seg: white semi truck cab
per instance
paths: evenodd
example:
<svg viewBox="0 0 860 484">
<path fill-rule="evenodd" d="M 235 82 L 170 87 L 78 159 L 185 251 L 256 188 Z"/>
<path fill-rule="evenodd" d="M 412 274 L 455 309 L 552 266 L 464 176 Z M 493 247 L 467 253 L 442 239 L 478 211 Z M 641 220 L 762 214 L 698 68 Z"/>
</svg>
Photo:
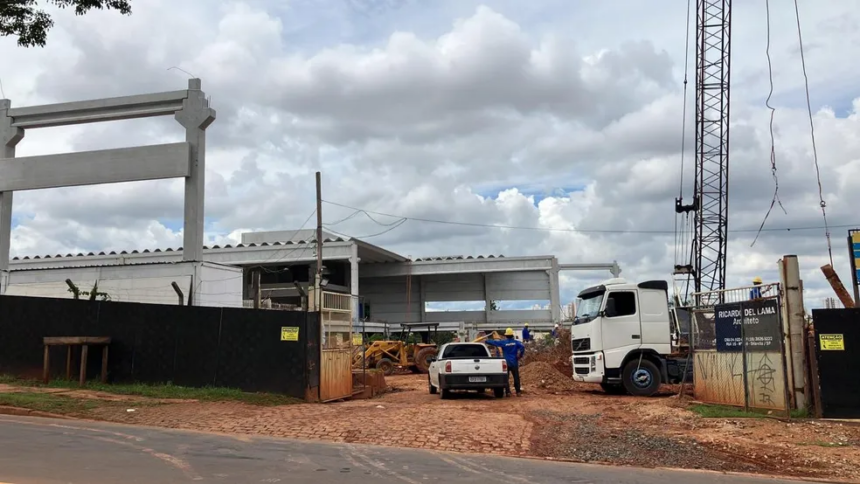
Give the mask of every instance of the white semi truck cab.
<svg viewBox="0 0 860 484">
<path fill-rule="evenodd" d="M 668 285 L 667 281 L 650 281 L 634 284 L 621 279 L 613 279 L 586 289 L 577 296 L 576 313 L 571 332 L 573 380 L 600 384 L 607 393 L 646 396 L 654 395 L 664 383 L 680 383 L 688 371 L 687 381 L 691 381 L 691 366 L 683 348 L 678 347 L 679 336 L 677 311 L 669 306 Z"/>
</svg>

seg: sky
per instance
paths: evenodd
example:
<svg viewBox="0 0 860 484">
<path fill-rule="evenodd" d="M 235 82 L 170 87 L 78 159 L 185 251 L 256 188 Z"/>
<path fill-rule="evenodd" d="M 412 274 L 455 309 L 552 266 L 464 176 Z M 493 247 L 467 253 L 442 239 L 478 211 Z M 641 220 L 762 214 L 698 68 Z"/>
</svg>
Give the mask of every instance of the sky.
<svg viewBox="0 0 860 484">
<path fill-rule="evenodd" d="M 414 257 L 458 255 L 556 255 L 562 263 L 618 262 L 627 280 L 670 279 L 676 256 L 674 199 L 681 193 L 691 199 L 693 164 L 693 64 L 687 69 L 691 88 L 683 97 L 687 3 L 680 0 L 635 1 L 309 0 L 133 0 L 133 16 L 98 11 L 83 17 L 46 7 L 56 20 L 46 48 L 20 48 L 12 38 L 0 38 L 0 78 L 5 96 L 18 106 L 185 89 L 189 73 L 200 78 L 218 117 L 207 133 L 206 236 L 209 243 L 237 242 L 243 231 L 298 229 L 314 210 L 314 172 L 321 171 L 324 200 L 370 211 L 372 216 L 326 202 L 322 211 L 327 228 Z M 778 260 L 787 253 L 799 256 L 807 307 L 820 307 L 832 291 L 818 268 L 830 260 L 820 207 L 793 3 L 771 1 L 770 48 L 773 70 L 774 146 L 783 211 L 774 209 L 767 222 L 767 230 L 751 245 L 773 196 L 768 108 L 767 19 L 764 1 L 736 2 L 733 14 L 728 268 L 727 287 L 747 285 L 755 275 L 776 282 Z M 830 224 L 834 265 L 845 283 L 850 279 L 846 231 L 860 224 L 860 148 L 860 68 L 855 47 L 860 41 L 860 0 L 820 0 L 799 2 L 822 191 Z M 182 244 L 183 187 L 180 180 L 168 180 L 15 193 L 12 251 L 15 256 L 176 247 Z M 29 131 L 16 152 L 22 156 L 183 141 L 184 131 L 171 117 Z M 567 303 L 584 287 L 609 277 L 608 272 L 562 272 L 562 303 Z M 494 228 L 410 220 L 394 225 L 402 217 L 532 229 Z M 681 183 L 683 107 L 687 103 L 685 175 Z"/>
</svg>

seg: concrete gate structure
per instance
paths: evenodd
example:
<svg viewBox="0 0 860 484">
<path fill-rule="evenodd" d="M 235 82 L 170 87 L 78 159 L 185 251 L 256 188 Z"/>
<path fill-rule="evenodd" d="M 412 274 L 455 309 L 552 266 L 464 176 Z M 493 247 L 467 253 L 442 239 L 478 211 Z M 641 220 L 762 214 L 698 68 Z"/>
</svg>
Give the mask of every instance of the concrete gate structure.
<svg viewBox="0 0 860 484">
<path fill-rule="evenodd" d="M 203 262 L 205 167 L 205 142 L 206 130 L 216 118 L 216 111 L 209 107 L 200 79 L 190 79 L 186 90 L 17 108 L 12 108 L 10 100 L 0 98 L 0 283 L 8 280 L 11 240 L 13 191 L 175 178 L 185 178 L 184 242 L 183 262 Z M 186 130 L 185 142 L 115 149 L 15 158 L 16 145 L 24 138 L 26 130 L 160 116 L 172 115 Z"/>
</svg>

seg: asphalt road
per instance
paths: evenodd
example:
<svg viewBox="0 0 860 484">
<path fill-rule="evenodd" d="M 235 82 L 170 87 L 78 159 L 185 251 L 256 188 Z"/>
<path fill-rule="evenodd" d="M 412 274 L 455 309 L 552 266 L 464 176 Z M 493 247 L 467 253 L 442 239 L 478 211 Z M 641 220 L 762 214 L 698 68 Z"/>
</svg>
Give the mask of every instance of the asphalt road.
<svg viewBox="0 0 860 484">
<path fill-rule="evenodd" d="M 473 455 L 466 455 L 343 444 L 331 444 L 267 438 L 219 435 L 89 422 L 0 416 L 0 483 L 24 484 L 85 483 L 90 484 L 179 483 L 190 482 L 355 484 L 371 482 L 380 483 L 415 484 L 437 481 L 456 484 L 467 483 L 503 482 L 509 484 L 599 483 L 662 484 L 695 479 L 697 484 L 773 484 L 781 481 L 715 474 L 582 465 Z"/>
</svg>

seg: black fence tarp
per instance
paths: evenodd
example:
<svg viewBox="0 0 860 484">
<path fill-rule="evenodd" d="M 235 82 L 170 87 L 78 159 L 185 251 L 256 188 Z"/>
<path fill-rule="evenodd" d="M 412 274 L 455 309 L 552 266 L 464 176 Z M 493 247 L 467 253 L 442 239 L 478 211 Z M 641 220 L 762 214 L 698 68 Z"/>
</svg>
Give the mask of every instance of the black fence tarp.
<svg viewBox="0 0 860 484">
<path fill-rule="evenodd" d="M 179 306 L 6 296 L 0 296 L 0 373 L 31 377 L 41 376 L 43 353 L 42 338 L 48 336 L 111 336 L 108 375 L 111 382 L 172 383 L 185 386 L 214 386 L 280 393 L 305 399 L 308 389 L 319 385 L 318 314 L 305 312 Z M 52 347 L 51 352 L 51 373 L 56 377 L 65 375 L 66 347 Z M 98 376 L 101 361 L 99 348 L 92 347 L 88 364 L 88 376 Z M 299 329 L 297 341 L 282 341 L 281 329 L 286 327 Z M 73 374 L 77 375 L 78 349 L 73 354 Z"/>
<path fill-rule="evenodd" d="M 860 308 L 849 309 L 813 309 L 813 316 L 821 398 L 823 416 L 827 418 L 860 418 L 860 379 L 856 373 L 860 366 Z"/>
</svg>

